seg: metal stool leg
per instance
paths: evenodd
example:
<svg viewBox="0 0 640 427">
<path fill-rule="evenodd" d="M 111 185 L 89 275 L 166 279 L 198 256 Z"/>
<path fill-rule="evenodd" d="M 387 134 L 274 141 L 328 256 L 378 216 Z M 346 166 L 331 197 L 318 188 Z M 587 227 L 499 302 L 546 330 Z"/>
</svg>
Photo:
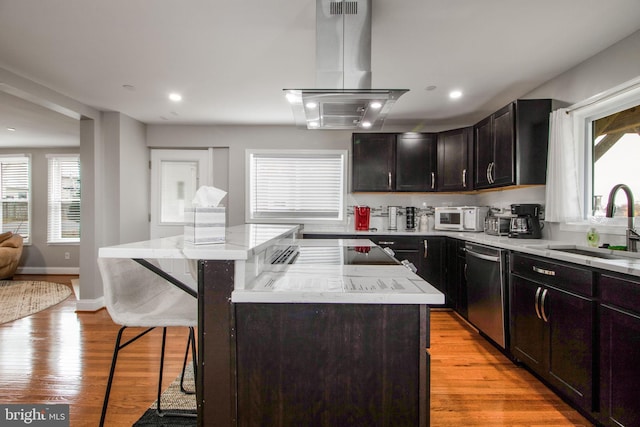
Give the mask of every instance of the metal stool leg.
<svg viewBox="0 0 640 427">
<path fill-rule="evenodd" d="M 161 405 L 162 382 L 164 362 L 165 347 L 166 341 L 166 327 L 164 327 L 163 330 L 162 345 L 161 350 L 160 369 L 158 386 L 157 401 L 157 405 L 156 412 L 158 416 L 162 417 L 166 416 L 185 417 L 197 417 L 197 414 L 193 413 L 182 413 L 170 412 L 162 410 Z"/>
<path fill-rule="evenodd" d="M 99 426 L 103 427 L 105 419 L 114 375 L 119 351 L 154 329 L 155 328 L 149 328 L 127 341 L 121 345 L 122 336 L 124 331 L 128 327 L 124 326 L 120 328 L 120 329 L 117 335 L 109 376 L 105 393 Z"/>
<path fill-rule="evenodd" d="M 194 379 L 195 377 L 196 363 L 195 335 L 193 327 L 189 327 L 189 335 L 187 343 L 180 382 L 180 388 L 183 393 L 188 394 L 195 394 L 195 389 L 194 391 L 186 390 L 184 386 L 185 370 L 186 370 L 189 351 L 190 347 L 192 352 L 192 359 L 194 374 Z"/>
</svg>

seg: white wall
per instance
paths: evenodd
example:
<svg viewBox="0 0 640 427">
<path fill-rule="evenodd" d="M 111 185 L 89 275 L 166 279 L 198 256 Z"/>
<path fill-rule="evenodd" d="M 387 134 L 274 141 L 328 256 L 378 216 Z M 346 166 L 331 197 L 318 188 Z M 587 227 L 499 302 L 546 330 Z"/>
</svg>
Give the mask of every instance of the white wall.
<svg viewBox="0 0 640 427">
<path fill-rule="evenodd" d="M 149 239 L 150 234 L 149 223 L 150 201 L 150 176 L 149 163 L 150 157 L 149 150 L 146 145 L 146 125 L 139 122 L 127 116 L 120 114 L 119 178 L 120 224 L 119 231 L 120 243 L 125 243 Z"/>
<path fill-rule="evenodd" d="M 573 68 L 540 86 L 524 96 L 522 98 L 552 98 L 571 103 L 575 103 L 591 97 L 634 78 L 640 76 L 640 30 Z"/>
<path fill-rule="evenodd" d="M 102 160 L 107 185 L 103 194 L 105 205 L 109 207 L 105 216 L 105 230 L 108 230 L 105 237 L 105 244 L 110 245 L 145 240 L 149 239 L 149 197 L 150 191 L 149 150 L 146 146 L 146 125 L 118 112 L 103 113 L 103 133 L 104 149 Z"/>
<path fill-rule="evenodd" d="M 227 126 L 147 125 L 147 146 L 151 148 L 181 148 L 224 147 L 228 148 L 228 192 L 226 203 L 228 210 L 229 226 L 244 223 L 245 199 L 245 150 L 251 148 L 322 149 L 348 149 L 351 143 L 351 132 L 339 131 L 311 131 L 298 129 L 293 126 Z"/>
</svg>

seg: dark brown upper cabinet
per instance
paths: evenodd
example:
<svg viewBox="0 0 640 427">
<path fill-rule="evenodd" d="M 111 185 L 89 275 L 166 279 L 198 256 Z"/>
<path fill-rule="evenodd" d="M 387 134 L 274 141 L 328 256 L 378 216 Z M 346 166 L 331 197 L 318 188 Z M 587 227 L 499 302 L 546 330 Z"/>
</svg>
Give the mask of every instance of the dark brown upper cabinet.
<svg viewBox="0 0 640 427">
<path fill-rule="evenodd" d="M 472 167 L 471 156 L 473 144 L 473 138 L 472 127 L 463 128 L 439 133 L 437 139 L 438 176 L 437 183 L 438 191 L 464 191 L 473 189 L 472 184 Z"/>
<path fill-rule="evenodd" d="M 549 115 L 552 109 L 552 102 L 550 99 L 520 100 L 514 101 L 478 123 L 474 127 L 474 189 L 492 188 L 513 185 L 525 185 L 544 184 L 546 180 L 546 172 L 549 126 Z"/>
<path fill-rule="evenodd" d="M 352 136 L 352 191 L 394 191 L 396 179 L 395 175 L 396 155 L 395 151 L 396 139 L 396 135 L 391 133 L 354 133 Z"/>
<path fill-rule="evenodd" d="M 436 191 L 437 187 L 437 168 L 436 153 L 437 135 L 434 133 L 405 133 L 396 135 L 396 183 L 395 187 L 396 191 L 402 191 L 423 192 Z"/>
<path fill-rule="evenodd" d="M 353 133 L 352 138 L 352 192 L 381 192 L 396 191 L 417 192 L 436 191 L 436 134 L 422 133 Z"/>
</svg>

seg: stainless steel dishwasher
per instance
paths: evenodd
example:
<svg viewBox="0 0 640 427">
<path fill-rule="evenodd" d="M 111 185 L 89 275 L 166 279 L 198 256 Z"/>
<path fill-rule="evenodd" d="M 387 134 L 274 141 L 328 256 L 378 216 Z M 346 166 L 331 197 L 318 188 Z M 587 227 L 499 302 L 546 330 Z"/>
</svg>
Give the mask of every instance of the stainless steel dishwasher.
<svg viewBox="0 0 640 427">
<path fill-rule="evenodd" d="M 484 334 L 501 347 L 506 349 L 506 341 L 507 331 L 505 317 L 507 296 L 506 289 L 507 251 L 493 247 L 467 242 L 465 246 L 466 252 L 466 267 L 468 314 L 468 320 Z"/>
</svg>

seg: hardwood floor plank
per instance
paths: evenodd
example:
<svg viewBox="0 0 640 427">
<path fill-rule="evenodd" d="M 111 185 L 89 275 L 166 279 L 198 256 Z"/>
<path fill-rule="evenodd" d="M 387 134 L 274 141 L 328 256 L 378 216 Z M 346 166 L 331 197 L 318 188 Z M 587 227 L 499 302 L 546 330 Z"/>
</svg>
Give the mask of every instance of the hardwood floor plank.
<svg viewBox="0 0 640 427">
<path fill-rule="evenodd" d="M 71 298 L 42 312 L 0 326 L 0 403 L 66 403 L 70 405 L 71 426 L 94 426 L 98 424 L 115 339 L 119 326 L 114 324 L 105 309 L 94 313 L 75 312 L 75 301 Z M 587 426 L 591 424 L 556 396 L 526 370 L 515 365 L 452 312 L 434 310 L 431 314 L 431 426 L 456 426 Z M 161 331 L 157 330 L 123 350 L 118 363 L 106 423 L 110 426 L 131 426 L 155 400 Z M 187 328 L 171 328 L 168 333 L 164 388 L 180 373 L 186 342 Z M 76 276 L 19 276 L 15 280 L 42 280 L 68 284 Z"/>
<path fill-rule="evenodd" d="M 433 310 L 431 316 L 431 425 L 444 427 L 473 426 L 591 426 L 592 424 L 559 398 L 524 368 L 517 366 L 453 312 Z"/>
</svg>

